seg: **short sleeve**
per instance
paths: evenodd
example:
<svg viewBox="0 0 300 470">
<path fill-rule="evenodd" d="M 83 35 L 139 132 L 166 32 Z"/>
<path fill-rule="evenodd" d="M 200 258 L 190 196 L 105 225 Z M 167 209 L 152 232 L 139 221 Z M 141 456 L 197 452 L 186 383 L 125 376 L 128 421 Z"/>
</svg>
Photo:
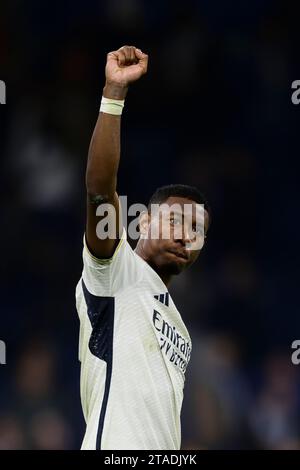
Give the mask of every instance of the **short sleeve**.
<svg viewBox="0 0 300 470">
<path fill-rule="evenodd" d="M 93 295 L 100 296 L 115 296 L 117 292 L 138 281 L 141 276 L 141 266 L 138 259 L 138 255 L 133 251 L 128 242 L 125 228 L 123 228 L 122 236 L 116 249 L 113 256 L 108 259 L 101 259 L 97 258 L 91 254 L 87 246 L 84 235 L 83 260 L 83 269 L 82 278 L 87 288 Z"/>
</svg>

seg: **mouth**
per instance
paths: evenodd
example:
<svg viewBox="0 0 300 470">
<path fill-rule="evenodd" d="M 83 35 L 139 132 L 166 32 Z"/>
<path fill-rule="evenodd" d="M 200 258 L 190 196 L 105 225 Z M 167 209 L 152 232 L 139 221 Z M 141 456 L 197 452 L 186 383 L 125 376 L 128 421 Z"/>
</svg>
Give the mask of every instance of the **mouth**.
<svg viewBox="0 0 300 470">
<path fill-rule="evenodd" d="M 185 252 L 173 251 L 169 250 L 167 251 L 178 258 L 182 259 L 187 261 L 189 258 L 188 254 Z"/>
</svg>

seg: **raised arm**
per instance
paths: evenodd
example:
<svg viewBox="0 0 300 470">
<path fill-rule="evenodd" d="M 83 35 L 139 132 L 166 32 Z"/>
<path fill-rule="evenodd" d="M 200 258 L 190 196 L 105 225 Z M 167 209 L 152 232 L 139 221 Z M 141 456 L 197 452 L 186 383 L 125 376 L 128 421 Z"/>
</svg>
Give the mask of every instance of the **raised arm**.
<svg viewBox="0 0 300 470">
<path fill-rule="evenodd" d="M 113 254 L 117 245 L 119 232 L 119 199 L 116 191 L 117 185 L 117 177 L 120 155 L 120 138 L 121 114 L 110 114 L 121 112 L 129 84 L 139 79 L 147 70 L 148 56 L 133 46 L 124 46 L 119 49 L 108 54 L 105 71 L 106 81 L 102 96 L 107 99 L 116 100 L 118 102 L 109 102 L 101 106 L 101 110 L 92 137 L 89 150 L 86 174 L 87 202 L 87 215 L 86 238 L 89 249 L 93 255 L 99 258 L 110 258 Z M 96 232 L 97 225 L 103 216 L 107 217 L 107 213 L 98 217 L 95 212 L 100 209 L 102 204 L 109 204 L 115 209 L 108 213 L 110 218 L 114 218 L 112 226 L 115 223 L 117 237 L 109 237 L 105 239 L 100 239 Z"/>
</svg>

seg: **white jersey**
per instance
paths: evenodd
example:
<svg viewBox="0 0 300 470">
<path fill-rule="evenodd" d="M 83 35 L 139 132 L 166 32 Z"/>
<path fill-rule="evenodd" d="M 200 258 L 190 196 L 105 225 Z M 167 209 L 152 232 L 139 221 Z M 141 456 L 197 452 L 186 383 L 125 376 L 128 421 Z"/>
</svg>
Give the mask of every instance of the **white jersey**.
<svg viewBox="0 0 300 470">
<path fill-rule="evenodd" d="M 76 290 L 76 303 L 80 321 L 79 356 L 81 363 L 81 401 L 86 424 L 86 430 L 81 449 L 134 450 L 179 450 L 181 443 L 181 433 L 180 416 L 183 397 L 184 373 L 190 357 L 191 349 L 191 339 L 180 315 L 165 285 L 155 271 L 138 255 L 133 251 L 126 239 L 126 232 L 124 228 L 122 238 L 112 258 L 108 260 L 99 260 L 90 254 L 85 242 L 83 252 L 83 273 Z"/>
</svg>

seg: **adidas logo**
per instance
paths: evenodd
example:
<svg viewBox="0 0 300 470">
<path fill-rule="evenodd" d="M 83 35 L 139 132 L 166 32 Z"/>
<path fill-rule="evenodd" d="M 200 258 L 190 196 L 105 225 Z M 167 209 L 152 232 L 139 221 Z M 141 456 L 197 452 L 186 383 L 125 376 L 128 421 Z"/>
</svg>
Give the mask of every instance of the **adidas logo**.
<svg viewBox="0 0 300 470">
<path fill-rule="evenodd" d="M 167 306 L 169 306 L 169 294 L 168 292 L 164 294 L 154 295 L 154 298 L 158 300 L 162 303 Z"/>
</svg>

